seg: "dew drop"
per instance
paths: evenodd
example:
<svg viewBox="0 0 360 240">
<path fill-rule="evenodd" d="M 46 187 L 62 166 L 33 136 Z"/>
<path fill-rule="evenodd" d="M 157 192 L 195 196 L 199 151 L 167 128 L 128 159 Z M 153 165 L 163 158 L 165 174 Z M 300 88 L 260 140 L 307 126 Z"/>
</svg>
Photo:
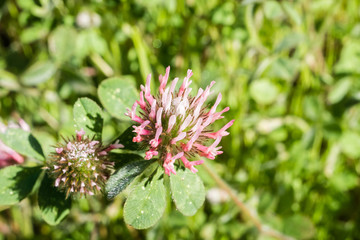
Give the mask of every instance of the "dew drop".
<svg viewBox="0 0 360 240">
<path fill-rule="evenodd" d="M 145 213 L 143 212 L 145 211 L 141 210 L 141 214 Z"/>
</svg>

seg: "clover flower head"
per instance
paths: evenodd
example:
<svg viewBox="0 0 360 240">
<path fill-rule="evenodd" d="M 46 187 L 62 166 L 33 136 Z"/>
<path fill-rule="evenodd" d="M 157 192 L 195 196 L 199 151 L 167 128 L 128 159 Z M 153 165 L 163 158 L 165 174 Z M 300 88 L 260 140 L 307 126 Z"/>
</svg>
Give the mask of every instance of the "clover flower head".
<svg viewBox="0 0 360 240">
<path fill-rule="evenodd" d="M 101 142 L 85 136 L 85 132 L 83 129 L 80 131 L 76 131 L 76 135 L 69 139 L 62 138 L 66 143 L 58 143 L 54 151 L 50 156 L 50 160 L 47 164 L 46 169 L 50 170 L 50 174 L 55 180 L 54 186 L 57 187 L 66 193 L 66 198 L 71 194 L 78 194 L 81 196 L 94 195 L 104 190 L 105 181 L 109 178 L 111 171 L 111 167 L 115 164 L 109 160 L 108 152 L 112 150 L 112 149 L 123 148 L 123 145 L 116 142 L 107 146 L 103 146 Z"/>
<path fill-rule="evenodd" d="M 224 108 L 221 112 L 216 112 L 216 109 L 220 102 L 222 97 L 221 93 L 219 93 L 214 105 L 207 112 L 205 102 L 211 92 L 211 87 L 215 84 L 215 80 L 205 89 L 200 88 L 195 96 L 191 95 L 192 88 L 190 88 L 192 71 L 188 69 L 187 74 L 178 90 L 175 89 L 180 78 L 175 78 L 172 82 L 170 86 L 166 87 L 170 71 L 170 67 L 167 66 L 165 76 L 159 75 L 159 93 L 155 96 L 151 94 L 150 87 L 151 74 L 148 75 L 145 86 L 141 85 L 140 99 L 134 103 L 131 109 L 129 109 L 125 115 L 129 116 L 134 121 L 138 123 L 133 126 L 133 131 L 137 135 L 133 138 L 133 142 L 141 142 L 149 148 L 145 155 L 145 159 L 150 159 L 157 155 L 162 164 L 167 175 L 176 174 L 174 164 L 177 159 L 181 160 L 185 167 L 195 173 L 197 170 L 194 166 L 202 164 L 204 160 L 190 161 L 194 157 L 201 156 L 210 159 L 214 159 L 217 155 L 222 153 L 221 148 L 219 145 L 222 137 L 229 134 L 226 130 L 234 123 L 234 119 L 217 131 L 212 133 L 210 125 L 217 120 L 223 118 L 222 114 L 228 111 L 229 107 Z M 139 114 L 136 113 L 138 105 L 140 108 Z M 209 145 L 209 140 L 215 140 Z"/>
</svg>

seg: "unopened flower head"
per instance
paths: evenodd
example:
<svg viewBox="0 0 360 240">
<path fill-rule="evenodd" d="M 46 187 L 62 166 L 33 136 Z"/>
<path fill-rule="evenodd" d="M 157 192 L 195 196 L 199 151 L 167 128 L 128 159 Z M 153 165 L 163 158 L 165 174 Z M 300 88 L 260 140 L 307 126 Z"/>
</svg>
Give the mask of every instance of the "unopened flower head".
<svg viewBox="0 0 360 240">
<path fill-rule="evenodd" d="M 224 108 L 221 112 L 216 112 L 216 109 L 220 102 L 222 97 L 220 92 L 215 103 L 210 110 L 206 110 L 205 101 L 211 93 L 211 87 L 215 84 L 214 80 L 205 90 L 200 88 L 196 95 L 191 95 L 192 88 L 190 88 L 192 71 L 188 69 L 187 74 L 178 90 L 175 89 L 179 79 L 175 78 L 169 86 L 166 86 L 169 77 L 170 67 L 166 67 L 166 72 L 164 76 L 159 76 L 160 85 L 158 94 L 152 95 L 150 91 L 150 85 L 151 75 L 147 75 L 146 86 L 141 86 L 140 99 L 133 104 L 132 109 L 128 109 L 126 115 L 139 124 L 133 126 L 136 135 L 133 139 L 133 142 L 142 142 L 149 148 L 144 159 L 150 159 L 157 155 L 163 166 L 166 174 L 176 174 L 174 163 L 179 158 L 184 165 L 194 173 L 198 170 L 193 166 L 202 164 L 204 160 L 189 161 L 196 157 L 201 156 L 210 159 L 214 159 L 217 155 L 222 153 L 221 148 L 218 144 L 220 143 L 222 137 L 229 134 L 226 130 L 233 124 L 234 120 L 231 121 L 218 131 L 212 132 L 210 127 L 213 122 L 219 119 L 223 118 L 222 114 L 228 111 L 229 107 Z M 136 113 L 138 105 L 140 108 L 139 114 Z"/>
<path fill-rule="evenodd" d="M 109 161 L 108 152 L 114 149 L 123 147 L 123 145 L 117 142 L 108 146 L 104 147 L 100 141 L 94 140 L 85 135 L 85 131 L 81 130 L 76 132 L 76 137 L 73 136 L 72 139 L 64 139 L 65 143 L 60 143 L 56 146 L 55 151 L 51 154 L 50 163 L 49 161 L 46 167 L 55 181 L 54 186 L 65 192 L 67 197 L 71 194 L 77 193 L 82 196 L 97 194 L 102 191 L 106 180 L 110 177 L 111 169 L 114 163 Z"/>
</svg>

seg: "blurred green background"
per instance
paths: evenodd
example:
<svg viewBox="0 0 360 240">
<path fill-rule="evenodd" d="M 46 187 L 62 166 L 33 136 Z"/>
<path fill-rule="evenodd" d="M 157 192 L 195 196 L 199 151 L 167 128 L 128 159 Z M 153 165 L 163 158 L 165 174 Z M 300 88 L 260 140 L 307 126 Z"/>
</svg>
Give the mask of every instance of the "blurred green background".
<svg viewBox="0 0 360 240">
<path fill-rule="evenodd" d="M 133 80 L 138 86 L 144 82 L 147 74 L 152 73 L 157 83 L 158 74 L 164 74 L 166 66 L 171 65 L 170 77 L 185 77 L 187 68 L 193 69 L 193 88 L 207 86 L 212 80 L 216 80 L 211 101 L 215 101 L 217 92 L 223 92 L 221 107 L 230 106 L 230 111 L 214 125 L 219 128 L 232 119 L 237 119 L 230 129 L 231 134 L 222 140 L 224 153 L 210 163 L 238 194 L 239 198 L 255 211 L 263 223 L 298 239 L 360 239 L 360 191 L 359 186 L 360 158 L 360 0 L 330 0 L 266 1 L 258 0 L 232 1 L 210 0 L 154 0 L 150 1 L 80 0 L 2 0 L 0 4 L 0 118 L 4 122 L 21 117 L 30 125 L 33 133 L 41 142 L 46 153 L 50 152 L 49 143 L 57 142 L 59 134 L 73 134 L 72 107 L 78 97 L 87 96 L 98 102 L 96 88 L 107 77 L 118 76 Z M 194 217 L 186 217 L 177 212 L 170 200 L 164 216 L 154 228 L 142 231 L 135 230 L 125 225 L 122 216 L 123 195 L 110 203 L 100 197 L 77 200 L 68 219 L 53 228 L 42 221 L 33 196 L 0 213 L 0 239 L 256 239 L 272 239 L 259 233 L 252 223 L 244 219 L 234 203 L 216 191 L 216 184 L 199 165 L 199 173 L 209 193 L 204 205 Z M 108 141 L 128 127 L 131 122 L 114 120 L 107 113 L 104 136 Z"/>
</svg>

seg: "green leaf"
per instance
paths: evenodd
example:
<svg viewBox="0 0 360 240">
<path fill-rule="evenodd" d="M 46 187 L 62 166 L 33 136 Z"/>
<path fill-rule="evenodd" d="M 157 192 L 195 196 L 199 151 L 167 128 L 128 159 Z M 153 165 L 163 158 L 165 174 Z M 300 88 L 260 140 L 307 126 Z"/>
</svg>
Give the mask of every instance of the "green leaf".
<svg viewBox="0 0 360 240">
<path fill-rule="evenodd" d="M 62 63 L 68 61 L 74 54 L 74 49 L 76 49 L 76 44 L 77 34 L 75 30 L 72 28 L 61 25 L 55 29 L 50 35 L 48 39 L 50 54 L 54 57 L 57 62 Z"/>
<path fill-rule="evenodd" d="M 101 102 L 111 115 L 117 118 L 124 120 L 130 120 L 130 118 L 124 115 L 127 111 L 126 108 L 131 108 L 134 103 L 138 98 L 138 93 L 134 85 L 134 81 L 128 78 L 121 78 L 117 77 L 115 78 L 110 78 L 102 82 L 99 87 L 98 92 L 99 98 Z"/>
<path fill-rule="evenodd" d="M 42 182 L 38 194 L 38 204 L 43 218 L 48 224 L 52 225 L 56 225 L 60 223 L 69 213 L 71 208 L 71 199 L 65 199 L 66 197 L 65 193 L 59 191 L 54 185 L 54 180 L 50 178 L 46 173 Z"/>
<path fill-rule="evenodd" d="M 106 194 L 108 199 L 112 199 L 122 191 L 139 175 L 151 164 L 155 162 L 157 160 L 143 160 L 141 161 L 131 162 L 127 164 L 123 167 L 116 171 L 109 179 L 106 184 Z"/>
<path fill-rule="evenodd" d="M 278 2 L 274 1 L 265 1 L 263 4 L 263 8 L 265 17 L 270 19 L 273 20 L 277 18 L 279 18 L 283 16 L 284 14 L 281 8 L 281 6 Z"/>
<path fill-rule="evenodd" d="M 356 74 L 360 74 L 360 40 L 358 39 L 352 39 L 350 38 L 343 42 L 343 46 L 344 46 L 341 51 L 341 55 L 339 60 L 334 67 L 335 73 L 339 74 L 344 73 Z"/>
<path fill-rule="evenodd" d="M 33 65 L 25 71 L 21 77 L 21 79 L 22 83 L 28 86 L 35 86 L 48 80 L 55 74 L 56 70 L 56 66 L 50 61 L 47 61 L 43 62 L 38 62 Z"/>
<path fill-rule="evenodd" d="M 333 85 L 329 93 L 328 98 L 329 103 L 334 104 L 340 102 L 346 95 L 349 92 L 352 82 L 351 78 L 347 77 L 345 77 L 337 82 L 337 83 Z"/>
<path fill-rule="evenodd" d="M 19 3 L 16 3 L 20 6 L 19 7 L 25 10 L 31 10 L 37 6 L 35 2 L 31 0 L 22 0 L 24 1 L 19 1 Z"/>
<path fill-rule="evenodd" d="M 62 67 L 61 71 L 59 73 L 59 77 L 63 83 L 63 84 L 59 90 L 59 95 L 63 98 L 68 98 L 72 95 L 92 95 L 96 94 L 97 89 L 96 87 L 92 85 L 91 80 L 87 77 L 76 71 L 76 69 L 73 69 L 69 67 Z"/>
<path fill-rule="evenodd" d="M 278 94 L 278 90 L 276 86 L 270 81 L 266 79 L 260 79 L 262 80 L 257 80 L 250 85 L 250 94 L 253 99 L 259 104 L 270 104 L 275 101 L 276 98 Z"/>
<path fill-rule="evenodd" d="M 122 153 L 110 152 L 109 155 L 110 161 L 113 161 L 115 164 L 114 168 L 117 169 L 131 162 L 140 161 L 144 160 L 144 157 L 141 156 L 137 154 L 131 153 Z"/>
<path fill-rule="evenodd" d="M 0 205 L 10 205 L 15 204 L 19 202 L 23 199 L 32 191 L 33 187 L 41 172 L 40 167 L 30 167 L 14 166 L 10 166 L 4 168 L 0 170 Z"/>
<path fill-rule="evenodd" d="M 276 78 L 283 79 L 289 81 L 289 82 L 293 80 L 298 72 L 300 66 L 300 62 L 296 59 L 286 58 L 279 58 L 272 62 L 267 71 L 266 76 L 269 78 Z"/>
<path fill-rule="evenodd" d="M 360 136 L 358 133 L 349 131 L 344 133 L 343 133 L 340 139 L 340 147 L 343 153 L 349 157 L 355 159 L 360 157 L 360 147 L 359 149 L 360 143 Z"/>
<path fill-rule="evenodd" d="M 300 33 L 292 32 L 288 34 L 287 34 L 277 46 L 276 44 L 275 51 L 276 52 L 280 52 L 285 50 L 289 50 L 293 48 L 295 48 L 304 43 L 306 43 L 306 39 L 304 35 Z"/>
<path fill-rule="evenodd" d="M 13 90 L 15 91 L 20 89 L 20 86 L 17 79 L 16 75 L 13 74 L 4 70 L 1 70 L 0 68 L 0 87 L 5 88 L 3 89 Z"/>
<path fill-rule="evenodd" d="M 141 150 L 142 148 L 141 144 L 132 141 L 133 137 L 137 136 L 136 135 L 133 131 L 135 129 L 131 126 L 125 130 L 117 139 L 120 143 L 124 145 L 124 149 L 131 150 Z"/>
<path fill-rule="evenodd" d="M 300 25 L 302 22 L 302 18 L 299 12 L 299 9 L 296 8 L 296 5 L 291 2 L 282 2 L 283 8 L 287 13 L 287 14 L 296 25 Z"/>
<path fill-rule="evenodd" d="M 27 44 L 43 38 L 48 34 L 49 30 L 49 24 L 45 24 L 42 22 L 38 23 L 40 24 L 34 24 L 33 26 L 26 28 L 21 32 L 20 37 L 22 43 Z"/>
<path fill-rule="evenodd" d="M 234 4 L 230 2 L 227 2 L 220 6 L 221 7 L 216 8 L 216 10 L 212 16 L 212 22 L 216 24 L 231 25 L 235 22 L 236 18 L 234 14 Z"/>
<path fill-rule="evenodd" d="M 176 171 L 176 175 L 172 174 L 170 176 L 170 185 L 171 189 L 172 197 L 178 210 L 182 213 L 187 216 L 191 216 L 195 214 L 200 207 L 202 206 L 205 199 L 205 189 L 202 181 L 197 174 L 193 173 L 188 169 L 184 168 L 180 168 Z"/>
<path fill-rule="evenodd" d="M 342 172 L 339 172 L 333 175 L 329 180 L 329 182 L 333 188 L 342 193 L 343 193 L 358 186 L 359 185 L 358 176 L 350 171 L 342 170 Z"/>
<path fill-rule="evenodd" d="M 32 134 L 21 129 L 11 128 L 10 128 L 4 133 L 0 133 L 0 138 L 3 142 L 6 145 L 14 150 L 20 154 L 40 160 L 44 161 L 45 159 L 41 146 L 37 140 Z"/>
<path fill-rule="evenodd" d="M 145 179 L 138 185 L 132 190 L 125 204 L 124 209 L 124 219 L 126 223 L 132 226 L 137 229 L 145 229 L 150 227 L 157 223 L 163 214 L 166 204 L 166 199 L 165 188 L 163 182 L 162 169 L 158 168 L 155 176 L 151 179 Z"/>
<path fill-rule="evenodd" d="M 107 48 L 107 43 L 105 39 L 104 40 L 104 35 L 98 33 L 100 32 L 96 31 L 94 30 L 96 29 L 89 29 L 87 32 L 87 43 L 91 51 L 102 55 L 103 54 L 106 52 Z"/>
<path fill-rule="evenodd" d="M 103 125 L 103 116 L 101 108 L 92 100 L 88 98 L 79 98 L 74 105 L 73 111 L 74 119 L 74 120 L 78 129 L 84 129 L 85 133 L 91 136 L 95 134 L 95 139 L 101 140 L 102 131 Z"/>
<path fill-rule="evenodd" d="M 283 232 L 285 234 L 287 234 L 296 238 L 297 239 L 310 239 L 314 238 L 316 231 L 314 226 L 310 219 L 308 217 L 301 215 L 293 215 L 295 216 L 288 217 L 284 219 Z"/>
</svg>

